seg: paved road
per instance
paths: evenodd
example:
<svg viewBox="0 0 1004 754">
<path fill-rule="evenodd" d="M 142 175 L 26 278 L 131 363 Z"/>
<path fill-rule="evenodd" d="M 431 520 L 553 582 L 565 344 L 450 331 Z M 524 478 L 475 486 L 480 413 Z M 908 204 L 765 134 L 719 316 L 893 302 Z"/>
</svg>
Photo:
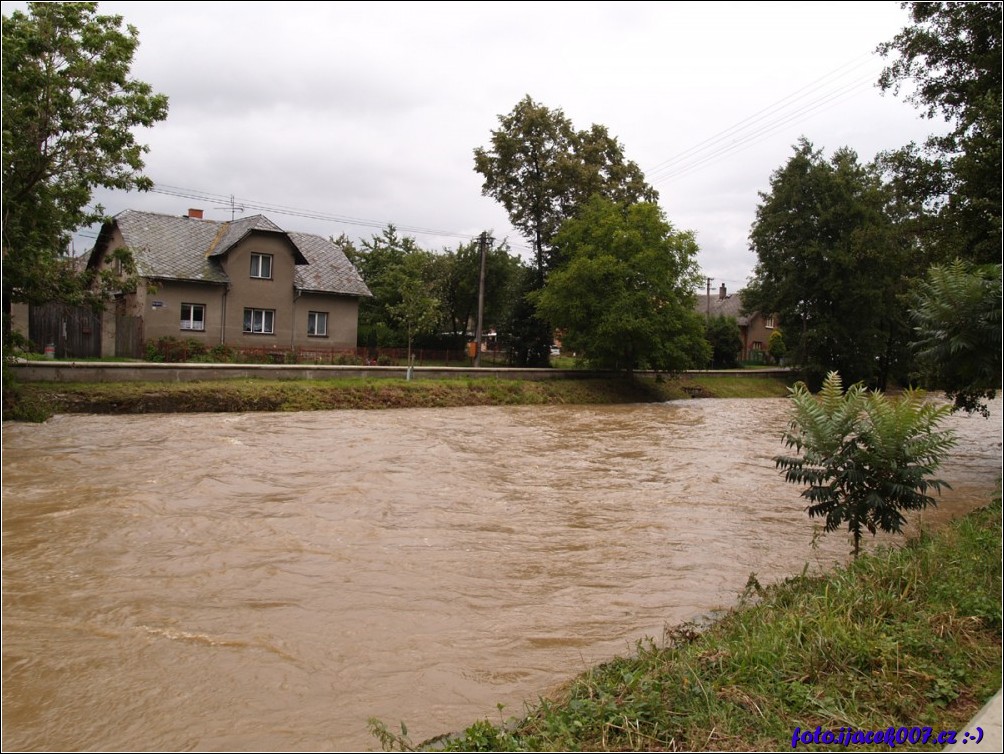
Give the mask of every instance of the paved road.
<svg viewBox="0 0 1004 754">
<path fill-rule="evenodd" d="M 1001 752 L 1004 748 L 1004 732 L 1002 732 L 1002 692 L 998 691 L 976 715 L 966 729 L 958 731 L 958 737 L 956 743 L 947 747 L 944 751 L 949 752 Z M 976 726 L 983 729 L 983 739 L 977 744 L 972 740 L 964 740 L 967 733 L 971 736 L 977 736 Z"/>
</svg>

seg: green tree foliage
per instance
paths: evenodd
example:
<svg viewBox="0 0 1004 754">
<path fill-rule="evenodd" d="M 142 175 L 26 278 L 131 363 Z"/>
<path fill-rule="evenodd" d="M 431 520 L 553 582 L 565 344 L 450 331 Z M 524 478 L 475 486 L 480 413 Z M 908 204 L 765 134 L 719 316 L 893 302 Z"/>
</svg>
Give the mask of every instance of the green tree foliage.
<svg viewBox="0 0 1004 754">
<path fill-rule="evenodd" d="M 474 149 L 475 170 L 485 178 L 481 192 L 504 205 L 514 227 L 532 243 L 541 288 L 547 272 L 559 265 L 552 248 L 552 241 L 562 223 L 569 218 L 595 193 L 621 203 L 658 200 L 657 192 L 645 182 L 643 173 L 634 162 L 625 158 L 622 145 L 603 126 L 594 125 L 588 130 L 578 131 L 560 109 L 552 110 L 525 96 L 508 115 L 499 116 L 500 128 L 492 132 L 490 149 Z"/>
<path fill-rule="evenodd" d="M 922 391 L 909 390 L 895 401 L 877 391 L 869 392 L 859 383 L 844 393 L 841 377 L 833 371 L 827 375 L 819 396 L 813 396 L 803 382 L 791 389 L 792 419 L 783 439 L 786 447 L 795 449 L 797 455 L 775 456 L 775 465 L 784 472 L 785 481 L 808 487 L 800 494 L 810 502 L 806 509 L 810 517 L 825 517 L 824 531 L 833 532 L 846 522 L 853 539 L 853 555 L 857 557 L 863 532 L 900 533 L 906 521 L 901 511 L 920 510 L 937 502 L 928 493 L 949 485 L 932 476 L 955 441 L 951 432 L 936 429 L 950 408 L 927 403 Z"/>
<path fill-rule="evenodd" d="M 1002 4 L 998 2 L 914 2 L 901 4 L 909 9 L 912 22 L 891 41 L 878 46 L 880 54 L 893 58 L 878 80 L 881 88 L 898 93 L 905 82 L 915 86 L 907 98 L 928 118 L 942 117 L 951 126 L 947 135 L 930 137 L 922 150 L 911 144 L 886 158 L 900 197 L 924 211 L 919 214 L 920 241 L 930 248 L 935 260 L 946 262 L 958 256 L 977 263 L 999 262 L 1002 242 L 1001 210 L 1002 50 Z"/>
<path fill-rule="evenodd" d="M 18 10 L 3 18 L 2 88 L 3 92 L 3 307 L 8 316 L 12 302 L 44 303 L 55 299 L 70 303 L 93 302 L 89 288 L 94 281 L 75 272 L 62 255 L 73 229 L 102 219 L 101 209 L 88 207 L 94 188 L 143 189 L 152 185 L 141 173 L 146 147 L 137 142 L 134 131 L 162 120 L 167 116 L 167 97 L 153 92 L 150 86 L 129 76 L 139 37 L 135 27 L 122 27 L 122 17 L 97 15 L 97 2 L 29 3 L 26 14 Z"/>
<path fill-rule="evenodd" d="M 478 240 L 459 245 L 456 250 L 446 249 L 437 256 L 441 261 L 441 272 L 438 276 L 437 295 L 443 305 L 443 331 L 465 336 L 469 329 L 469 324 L 476 321 L 480 270 L 480 250 Z M 489 247 L 486 253 L 485 278 L 484 319 L 486 328 L 497 328 L 499 322 L 505 318 L 512 305 L 510 298 L 512 285 L 523 265 L 518 256 L 512 254 L 507 242 Z"/>
<path fill-rule="evenodd" d="M 971 413 L 978 411 L 989 417 L 986 399 L 993 399 L 1001 386 L 1002 364 L 1001 338 L 1002 328 L 1002 269 L 999 264 L 977 269 L 957 259 L 952 265 L 930 267 L 926 279 L 918 283 L 911 298 L 910 314 L 915 324 L 916 337 L 914 344 L 924 380 L 929 388 L 944 389 L 957 408 Z"/>
<path fill-rule="evenodd" d="M 749 246 L 758 255 L 753 277 L 744 294 L 745 308 L 778 313 L 787 330 L 789 357 L 804 370 L 808 380 L 816 385 L 832 370 L 883 388 L 890 377 L 906 373 L 909 353 L 905 347 L 909 329 L 899 296 L 912 252 L 887 211 L 888 194 L 874 165 L 861 165 L 852 149 L 839 149 L 828 161 L 803 138 L 786 164 L 772 175 L 769 193 L 761 193 Z"/>
<path fill-rule="evenodd" d="M 374 234 L 371 239 L 363 240 L 359 249 L 344 237 L 337 242 L 362 275 L 374 297 L 360 301 L 358 335 L 360 344 L 368 346 L 406 347 L 409 335 L 400 327 L 400 319 L 392 313 L 402 304 L 405 284 L 411 274 L 417 274 L 419 278 L 414 284 L 426 290 L 433 281 L 431 254 L 419 246 L 412 237 L 401 237 L 393 225 L 389 225 L 379 234 Z M 418 257 L 420 261 L 410 263 L 404 270 L 408 257 Z"/>
<path fill-rule="evenodd" d="M 535 306 L 532 300 L 538 285 L 537 271 L 531 266 L 521 266 L 506 292 L 506 305 L 496 323 L 500 346 L 504 349 L 509 364 L 518 367 L 534 367 L 547 366 L 549 362 L 549 352 L 552 339 L 552 327 L 537 316 Z"/>
<path fill-rule="evenodd" d="M 491 147 L 474 149 L 475 170 L 484 177 L 482 193 L 501 203 L 506 210 L 514 227 L 533 245 L 535 278 L 526 292 L 530 295 L 543 288 L 550 272 L 561 267 L 565 260 L 552 241 L 564 221 L 574 216 L 595 193 L 621 204 L 658 200 L 657 192 L 647 184 L 639 167 L 625 157 L 622 145 L 600 124 L 579 132 L 560 109 L 551 110 L 526 95 L 508 115 L 499 115 L 500 127 L 491 133 Z M 532 306 L 517 304 L 511 311 L 512 352 L 518 364 L 529 366 L 548 366 L 553 323 L 537 320 Z"/>
<path fill-rule="evenodd" d="M 641 203 L 624 206 L 597 195 L 582 208 L 578 216 L 565 222 L 555 239 L 555 246 L 568 261 L 565 266 L 551 273 L 547 286 L 533 296 L 539 316 L 563 330 L 563 345 L 580 354 L 594 367 L 629 371 L 643 367 L 669 372 L 706 364 L 710 352 L 701 318 L 693 309 L 693 292 L 700 279 L 695 260 L 698 248 L 692 233 L 673 230 L 656 204 Z"/>
<path fill-rule="evenodd" d="M 709 320 L 706 324 L 706 332 L 705 336 L 711 348 L 711 366 L 715 369 L 731 369 L 739 366 L 739 356 L 742 349 L 742 340 L 737 320 L 733 317 L 718 316 Z"/>
<path fill-rule="evenodd" d="M 462 349 L 467 339 L 468 325 L 476 314 L 481 255 L 476 241 L 437 253 L 424 249 L 412 237 L 402 237 L 391 224 L 379 234 L 361 242 L 359 248 L 344 236 L 332 240 L 356 266 L 374 295 L 360 303 L 359 326 L 359 343 L 364 346 L 404 347 L 411 343 L 424 347 Z M 486 259 L 484 322 L 489 329 L 511 319 L 511 309 L 516 306 L 514 286 L 522 276 L 523 265 L 519 258 L 511 253 L 506 243 L 489 250 Z"/>
</svg>

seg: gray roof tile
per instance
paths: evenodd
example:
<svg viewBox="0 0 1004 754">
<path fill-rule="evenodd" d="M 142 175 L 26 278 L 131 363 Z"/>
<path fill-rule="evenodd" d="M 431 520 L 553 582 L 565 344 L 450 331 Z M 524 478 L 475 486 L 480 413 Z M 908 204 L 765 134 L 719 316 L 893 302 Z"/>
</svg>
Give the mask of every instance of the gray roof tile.
<svg viewBox="0 0 1004 754">
<path fill-rule="evenodd" d="M 358 272 L 341 250 L 324 237 L 298 232 L 286 232 L 261 214 L 227 222 L 223 222 L 127 210 L 114 217 L 126 245 L 133 251 L 139 276 L 150 278 L 186 280 L 224 284 L 229 281 L 220 261 L 225 253 L 247 234 L 254 231 L 284 233 L 308 264 L 297 264 L 295 271 L 295 286 L 304 290 L 358 296 L 372 295 Z M 108 235 L 102 232 L 95 250 L 107 241 Z"/>
<path fill-rule="evenodd" d="M 303 290 L 321 292 L 335 292 L 368 297 L 372 295 L 359 273 L 341 250 L 336 247 L 328 240 L 316 235 L 293 232 L 288 232 L 289 236 L 308 261 L 308 265 L 298 265 L 295 270 L 295 286 Z"/>
<path fill-rule="evenodd" d="M 735 318 L 740 325 L 745 325 L 749 323 L 749 317 L 741 314 L 742 306 L 742 295 L 741 291 L 737 293 L 727 295 L 722 299 L 718 293 L 713 293 L 710 297 L 710 313 L 712 317 L 722 316 Z M 696 295 L 695 311 L 703 315 L 707 314 L 709 307 L 709 297 L 705 295 Z"/>
<path fill-rule="evenodd" d="M 261 215 L 255 215 L 228 222 L 217 224 L 221 226 L 219 236 L 214 241 L 212 248 L 205 250 L 209 256 L 222 256 L 235 244 L 253 230 L 282 233 L 282 229 L 267 218 Z"/>
<path fill-rule="evenodd" d="M 202 281 L 218 283 L 224 283 L 229 280 L 217 261 L 206 259 L 205 251 L 217 234 L 220 224 L 212 221 L 127 210 L 114 217 L 125 243 L 133 252 L 138 274 L 143 277 Z"/>
</svg>

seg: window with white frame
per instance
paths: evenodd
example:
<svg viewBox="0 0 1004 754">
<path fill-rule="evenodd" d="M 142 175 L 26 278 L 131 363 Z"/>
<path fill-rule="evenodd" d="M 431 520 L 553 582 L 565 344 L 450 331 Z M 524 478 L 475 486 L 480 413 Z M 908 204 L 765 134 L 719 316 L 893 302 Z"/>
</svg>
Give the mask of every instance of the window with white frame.
<svg viewBox="0 0 1004 754">
<path fill-rule="evenodd" d="M 318 337 L 327 336 L 327 330 L 328 312 L 309 311 L 308 315 L 307 324 L 307 332 L 308 336 L 316 336 Z"/>
<path fill-rule="evenodd" d="M 274 321 L 275 311 L 271 310 L 244 308 L 243 332 L 257 334 L 274 334 Z"/>
<path fill-rule="evenodd" d="M 255 253 L 250 254 L 250 276 L 254 278 L 271 279 L 272 275 L 272 255 Z"/>
<path fill-rule="evenodd" d="M 773 315 L 765 316 L 764 324 L 765 328 L 772 329 L 775 327 Z"/>
<path fill-rule="evenodd" d="M 181 303 L 180 325 L 180 329 L 201 331 L 205 331 L 205 306 L 201 304 Z"/>
</svg>

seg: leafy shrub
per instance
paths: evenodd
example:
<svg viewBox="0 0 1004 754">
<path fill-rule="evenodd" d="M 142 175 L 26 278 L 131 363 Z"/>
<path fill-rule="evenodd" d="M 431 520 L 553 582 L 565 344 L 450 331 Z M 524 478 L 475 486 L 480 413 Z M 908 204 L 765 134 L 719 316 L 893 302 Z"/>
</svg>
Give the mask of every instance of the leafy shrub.
<svg viewBox="0 0 1004 754">
<path fill-rule="evenodd" d="M 810 517 L 825 517 L 825 532 L 836 530 L 846 521 L 854 542 L 853 556 L 859 555 L 862 531 L 900 533 L 905 522 L 900 510 L 920 510 L 937 502 L 927 493 L 949 485 L 932 476 L 955 441 L 951 431 L 936 431 L 937 426 L 951 408 L 927 403 L 923 391 L 909 389 L 896 401 L 877 391 L 869 392 L 859 383 L 844 392 L 839 373 L 829 372 L 817 399 L 802 382 L 790 389 L 794 415 L 783 437 L 786 447 L 794 447 L 798 455 L 775 456 L 775 465 L 784 471 L 785 481 L 809 486 L 800 494 L 810 502 L 806 509 Z"/>
<path fill-rule="evenodd" d="M 210 349 L 209 353 L 213 362 L 220 363 L 232 363 L 237 361 L 238 355 L 237 350 L 223 344 L 217 344 Z"/>
<path fill-rule="evenodd" d="M 779 364 L 787 352 L 787 347 L 780 329 L 774 329 L 771 333 L 768 340 L 768 352 L 774 361 Z"/>
<path fill-rule="evenodd" d="M 711 366 L 715 369 L 731 369 L 739 366 L 739 357 L 743 345 L 738 323 L 734 317 L 717 316 L 706 323 L 705 336 L 711 347 Z"/>
<path fill-rule="evenodd" d="M 187 361 L 197 357 L 202 357 L 208 353 L 205 344 L 198 340 L 190 338 L 183 341 L 173 336 L 165 336 L 153 342 L 146 342 L 146 360 L 156 362 L 179 363 Z"/>
</svg>

